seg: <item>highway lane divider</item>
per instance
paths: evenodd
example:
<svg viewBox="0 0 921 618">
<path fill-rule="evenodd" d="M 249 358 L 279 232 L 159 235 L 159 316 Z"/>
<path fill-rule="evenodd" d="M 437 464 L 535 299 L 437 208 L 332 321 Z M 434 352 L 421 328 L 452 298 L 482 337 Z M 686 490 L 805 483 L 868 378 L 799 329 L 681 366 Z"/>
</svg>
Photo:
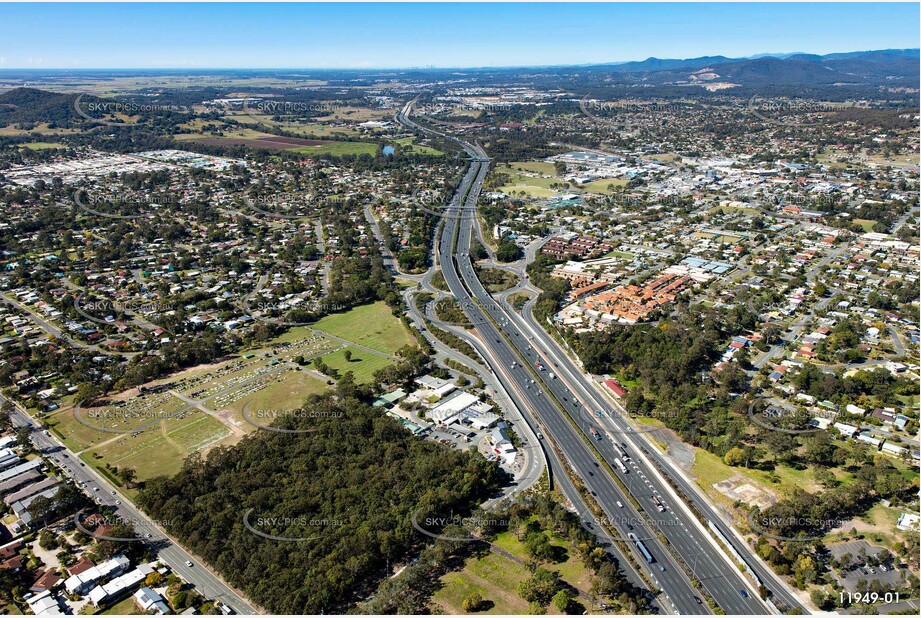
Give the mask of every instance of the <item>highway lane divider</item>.
<svg viewBox="0 0 921 618">
<path fill-rule="evenodd" d="M 613 481 L 638 512 L 648 512 L 629 491 L 626 486 L 616 474 L 612 466 L 592 442 L 548 387 L 547 396 L 560 411 L 582 440 L 602 463 Z M 699 586 L 699 581 L 693 574 L 687 572 L 688 565 L 680 556 L 664 534 L 658 529 L 654 528 L 656 536 L 688 578 L 695 590 L 710 602 L 711 598 L 709 594 Z M 471 293 L 471 298 L 493 324 L 499 334 L 522 361 L 522 366 L 527 368 L 530 374 L 540 381 L 540 376 L 534 370 L 489 313 Z M 462 278 L 461 281 L 470 292 Z M 698 585 L 694 585 L 695 581 Z"/>
</svg>

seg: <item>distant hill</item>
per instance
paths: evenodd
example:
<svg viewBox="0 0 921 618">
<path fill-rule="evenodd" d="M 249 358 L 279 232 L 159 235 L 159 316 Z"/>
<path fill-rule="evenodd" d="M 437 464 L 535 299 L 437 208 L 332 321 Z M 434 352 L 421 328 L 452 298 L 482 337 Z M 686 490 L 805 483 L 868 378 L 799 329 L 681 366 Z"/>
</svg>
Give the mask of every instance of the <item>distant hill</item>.
<svg viewBox="0 0 921 618">
<path fill-rule="evenodd" d="M 615 80 L 629 83 L 641 81 L 651 85 L 674 84 L 701 81 L 691 76 L 703 69 L 711 69 L 707 80 L 733 83 L 742 86 L 821 86 L 835 84 L 866 86 L 886 85 L 918 87 L 920 49 L 891 49 L 818 55 L 799 53 L 793 54 L 761 55 L 749 58 L 728 58 L 724 56 L 712 56 L 684 59 L 667 59 L 649 58 L 643 61 L 587 66 L 580 69 L 614 74 Z"/>
<path fill-rule="evenodd" d="M 660 59 L 652 57 L 642 61 L 636 61 L 604 66 L 614 72 L 643 72 L 687 70 L 694 70 L 733 61 L 733 59 L 722 56 L 708 56 L 699 58 L 683 59 Z"/>
<path fill-rule="evenodd" d="M 0 95 L 0 126 L 5 126 L 10 124 L 51 122 L 61 126 L 66 126 L 81 119 L 75 110 L 74 103 L 77 95 L 56 93 L 32 88 L 16 88 Z"/>
</svg>

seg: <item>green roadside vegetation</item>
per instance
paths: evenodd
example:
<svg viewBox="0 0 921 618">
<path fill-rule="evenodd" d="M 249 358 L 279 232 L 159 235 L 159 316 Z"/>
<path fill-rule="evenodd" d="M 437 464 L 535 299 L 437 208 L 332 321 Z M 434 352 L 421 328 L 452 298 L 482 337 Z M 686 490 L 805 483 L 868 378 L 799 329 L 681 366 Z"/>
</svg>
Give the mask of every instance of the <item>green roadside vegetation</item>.
<svg viewBox="0 0 921 618">
<path fill-rule="evenodd" d="M 491 293 L 497 293 L 508 289 L 518 284 L 521 278 L 514 273 L 503 269 L 483 267 L 476 266 L 475 269 L 478 277 L 486 289 Z"/>
<path fill-rule="evenodd" d="M 470 542 L 449 542 L 438 540 L 421 554 L 418 562 L 380 587 L 371 601 L 360 608 L 365 613 L 527 614 L 544 613 L 557 615 L 606 612 L 643 613 L 649 600 L 628 583 L 618 565 L 564 506 L 538 489 L 510 504 L 486 513 L 477 513 L 464 525 L 447 525 L 438 533 L 454 539 L 469 538 Z"/>
</svg>

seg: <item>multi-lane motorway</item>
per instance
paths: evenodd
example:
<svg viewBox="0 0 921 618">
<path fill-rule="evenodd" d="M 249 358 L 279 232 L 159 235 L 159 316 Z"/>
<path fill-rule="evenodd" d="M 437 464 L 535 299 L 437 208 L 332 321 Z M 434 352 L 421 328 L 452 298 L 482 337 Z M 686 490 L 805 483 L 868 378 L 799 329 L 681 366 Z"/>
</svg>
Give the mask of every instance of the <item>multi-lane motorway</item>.
<svg viewBox="0 0 921 618">
<path fill-rule="evenodd" d="M 471 157 L 472 163 L 457 193 L 460 198 L 450 203 L 445 213 L 445 221 L 436 250 L 446 282 L 471 321 L 490 358 L 498 362 L 492 368 L 507 390 L 523 394 L 524 404 L 591 493 L 605 515 L 605 527 L 633 547 L 649 578 L 662 589 L 666 608 L 677 613 L 705 613 L 708 609 L 700 597 L 710 597 L 727 614 L 769 614 L 773 609 L 759 598 L 753 580 L 744 576 L 677 495 L 652 460 L 656 456 L 633 431 L 618 408 L 601 396 L 569 359 L 542 330 L 496 302 L 480 283 L 468 255 L 478 198 L 488 167 L 488 159 L 480 147 L 423 127 L 410 120 L 411 104 L 398 115 L 398 120 L 415 129 L 432 132 L 458 142 Z M 759 572 L 759 565 L 752 564 L 755 571 L 783 606 L 802 608 L 769 573 Z M 630 534 L 642 541 L 654 559 L 649 565 L 643 554 L 630 542 Z M 624 473 L 615 461 L 625 451 L 629 457 Z M 744 557 L 750 550 L 735 538 L 731 542 Z M 685 492 L 693 489 L 673 480 Z M 719 520 L 713 515 L 714 525 L 722 529 Z"/>
</svg>

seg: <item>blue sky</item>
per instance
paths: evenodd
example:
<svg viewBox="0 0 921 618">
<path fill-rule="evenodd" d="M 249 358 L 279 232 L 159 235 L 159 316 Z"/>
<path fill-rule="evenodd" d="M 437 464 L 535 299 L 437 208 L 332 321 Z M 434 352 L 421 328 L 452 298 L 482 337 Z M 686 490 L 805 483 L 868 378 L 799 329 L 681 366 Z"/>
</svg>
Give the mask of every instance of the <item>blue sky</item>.
<svg viewBox="0 0 921 618">
<path fill-rule="evenodd" d="M 703 4 L 541 4 L 239 4 L 0 4 L 0 68 L 358 68 L 507 66 L 590 63 L 708 55 L 745 56 L 761 53 L 794 52 L 822 53 L 919 46 L 919 7 L 918 3 Z"/>
</svg>

